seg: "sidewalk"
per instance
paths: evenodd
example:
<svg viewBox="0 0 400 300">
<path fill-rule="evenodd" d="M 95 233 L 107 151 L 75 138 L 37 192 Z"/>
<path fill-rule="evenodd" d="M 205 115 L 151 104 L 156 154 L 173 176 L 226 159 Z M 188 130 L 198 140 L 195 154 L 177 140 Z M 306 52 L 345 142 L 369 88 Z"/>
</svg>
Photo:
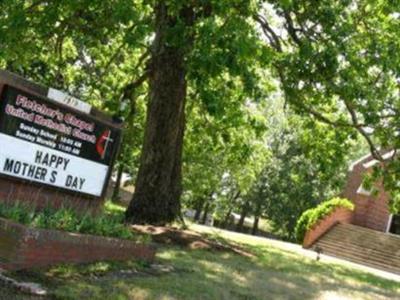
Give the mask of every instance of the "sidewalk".
<svg viewBox="0 0 400 300">
<path fill-rule="evenodd" d="M 199 233 L 207 233 L 220 235 L 226 238 L 239 239 L 251 244 L 266 245 L 275 247 L 287 251 L 294 252 L 298 254 L 312 259 L 316 259 L 317 255 L 315 251 L 304 249 L 299 245 L 278 240 L 270 239 L 263 237 L 249 235 L 220 229 L 197 224 L 191 224 L 188 228 Z M 320 256 L 320 262 L 325 263 L 333 263 L 356 269 L 362 271 L 387 279 L 400 282 L 400 275 L 384 271 L 374 268 L 355 263 L 342 259 L 322 254 Z"/>
</svg>

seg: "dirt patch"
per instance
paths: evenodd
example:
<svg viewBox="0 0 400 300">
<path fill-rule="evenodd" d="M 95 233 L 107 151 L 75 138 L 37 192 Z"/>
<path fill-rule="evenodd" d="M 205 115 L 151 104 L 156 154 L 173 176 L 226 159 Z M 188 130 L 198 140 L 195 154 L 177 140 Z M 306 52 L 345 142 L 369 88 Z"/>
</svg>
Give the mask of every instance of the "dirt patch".
<svg viewBox="0 0 400 300">
<path fill-rule="evenodd" d="M 177 228 L 173 227 L 153 226 L 137 225 L 133 225 L 132 228 L 135 232 L 143 234 L 147 234 L 151 236 L 152 241 L 160 244 L 175 245 L 189 249 L 202 249 L 218 251 L 225 251 L 234 253 L 243 256 L 249 257 L 253 257 L 254 255 L 240 247 L 229 243 L 225 243 L 223 244 L 217 241 L 212 240 L 195 232 L 187 230 L 181 230 Z"/>
</svg>

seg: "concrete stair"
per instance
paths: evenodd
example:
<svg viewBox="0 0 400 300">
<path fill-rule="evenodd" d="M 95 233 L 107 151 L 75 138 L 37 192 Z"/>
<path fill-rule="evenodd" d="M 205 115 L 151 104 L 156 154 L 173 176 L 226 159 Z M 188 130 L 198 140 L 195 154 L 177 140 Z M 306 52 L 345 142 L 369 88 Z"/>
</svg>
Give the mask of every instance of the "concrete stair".
<svg viewBox="0 0 400 300">
<path fill-rule="evenodd" d="M 312 249 L 320 248 L 322 254 L 330 255 L 350 261 L 394 273 L 400 274 L 400 236 L 388 234 L 349 224 L 337 224 L 320 238 L 312 247 Z"/>
</svg>

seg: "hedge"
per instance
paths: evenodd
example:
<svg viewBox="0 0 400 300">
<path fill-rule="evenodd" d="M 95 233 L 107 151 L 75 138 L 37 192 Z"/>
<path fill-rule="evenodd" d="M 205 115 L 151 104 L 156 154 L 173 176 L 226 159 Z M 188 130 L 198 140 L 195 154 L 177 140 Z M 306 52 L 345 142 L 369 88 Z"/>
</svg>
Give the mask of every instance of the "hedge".
<svg viewBox="0 0 400 300">
<path fill-rule="evenodd" d="M 298 242 L 302 243 L 304 239 L 306 232 L 310 229 L 319 221 L 339 207 L 346 208 L 350 210 L 354 210 L 354 204 L 347 199 L 337 197 L 330 200 L 323 202 L 316 207 L 305 211 L 298 220 L 295 228 L 295 232 Z"/>
<path fill-rule="evenodd" d="M 132 230 L 124 224 L 123 215 L 115 213 L 107 209 L 107 204 L 104 213 L 93 216 L 89 214 L 77 214 L 74 210 L 67 208 L 56 209 L 48 207 L 41 210 L 36 210 L 33 208 L 18 202 L 11 205 L 5 204 L 0 202 L 0 217 L 14 221 L 31 227 L 43 229 L 52 229 L 78 233 L 95 235 L 118 238 L 135 240 L 139 237 L 133 234 Z"/>
</svg>

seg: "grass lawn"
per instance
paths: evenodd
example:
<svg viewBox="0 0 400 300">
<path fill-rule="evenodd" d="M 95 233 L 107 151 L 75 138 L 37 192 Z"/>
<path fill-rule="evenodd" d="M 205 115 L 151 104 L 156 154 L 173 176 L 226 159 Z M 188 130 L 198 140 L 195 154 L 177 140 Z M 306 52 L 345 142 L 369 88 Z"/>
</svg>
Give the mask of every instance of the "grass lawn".
<svg viewBox="0 0 400 300">
<path fill-rule="evenodd" d="M 160 246 L 157 257 L 157 264 L 174 267 L 164 273 L 151 274 L 150 267 L 135 262 L 117 263 L 100 263 L 84 266 L 62 266 L 43 271 L 21 272 L 12 275 L 21 279 L 39 282 L 50 290 L 55 299 L 118 299 L 284 299 L 400 299 L 400 284 L 339 265 L 318 262 L 311 259 L 248 239 L 237 240 L 237 236 L 221 231 L 218 238 L 237 242 L 254 256 L 249 257 L 227 252 L 206 250 L 190 250 L 172 246 Z"/>
</svg>

